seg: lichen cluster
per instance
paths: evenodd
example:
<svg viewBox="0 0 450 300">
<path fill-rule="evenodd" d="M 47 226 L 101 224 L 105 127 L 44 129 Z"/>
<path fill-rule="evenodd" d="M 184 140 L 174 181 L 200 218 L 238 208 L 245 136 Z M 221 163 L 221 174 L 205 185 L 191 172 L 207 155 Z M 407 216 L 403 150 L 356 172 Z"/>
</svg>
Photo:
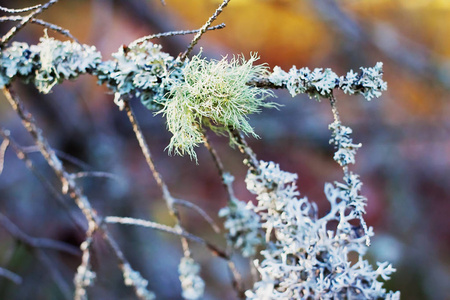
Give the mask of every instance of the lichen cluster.
<svg viewBox="0 0 450 300">
<path fill-rule="evenodd" d="M 340 89 L 347 94 L 361 94 L 368 100 L 379 96 L 388 87 L 382 78 L 382 63 L 378 63 L 372 68 L 362 68 L 360 73 L 350 72 L 340 78 L 330 69 L 291 68 L 288 73 L 276 66 L 271 74 L 265 65 L 255 65 L 256 54 L 245 60 L 242 56 L 219 60 L 207 60 L 199 54 L 185 61 L 174 58 L 161 50 L 161 46 L 145 41 L 121 47 L 113 56 L 113 60 L 102 62 L 100 53 L 94 47 L 71 42 L 61 42 L 46 36 L 36 45 L 14 42 L 10 47 L 0 50 L 0 88 L 7 86 L 16 78 L 34 84 L 42 93 L 48 93 L 57 84 L 67 79 L 73 79 L 86 72 L 98 77 L 99 83 L 104 83 L 121 101 L 137 96 L 146 107 L 164 116 L 172 136 L 168 149 L 170 153 L 182 155 L 187 154 L 196 159 L 194 148 L 203 142 L 205 126 L 220 134 L 235 129 L 249 135 L 257 136 L 248 120 L 249 115 L 260 112 L 262 108 L 277 106 L 266 99 L 274 94 L 269 90 L 248 84 L 267 77 L 272 85 L 288 89 L 292 96 L 304 93 L 315 99 L 332 98 L 333 89 Z M 297 175 L 283 171 L 275 163 L 262 161 L 246 174 L 247 189 L 256 196 L 257 204 L 246 203 L 231 196 L 228 206 L 220 211 L 220 216 L 224 217 L 228 243 L 247 257 L 260 256 L 261 260 L 255 262 L 261 278 L 246 294 L 247 299 L 399 299 L 399 292 L 387 292 L 379 278 L 386 280 L 395 271 L 389 263 L 379 263 L 375 270 L 364 258 L 373 229 L 366 227 L 363 217 L 367 200 L 361 193 L 362 184 L 358 176 L 348 170 L 348 165 L 355 162 L 355 153 L 362 145 L 353 143 L 350 128 L 342 125 L 335 113 L 335 121 L 329 127 L 333 133 L 330 142 L 336 149 L 334 158 L 344 171 L 343 182 L 325 183 L 324 192 L 331 210 L 320 219 L 315 204 L 299 194 L 296 184 Z M 180 261 L 179 272 L 184 299 L 197 299 L 203 296 L 204 283 L 199 275 L 200 266 L 188 256 Z M 152 299 L 156 296 L 146 289 L 148 282 L 128 265 L 124 265 L 124 284 L 136 286 L 139 297 Z M 95 276 L 87 264 L 80 267 L 75 280 L 83 287 L 91 283 Z M 350 262 L 349 253 L 356 253 L 358 261 Z"/>
<path fill-rule="evenodd" d="M 247 187 L 256 197 L 258 203 L 255 208 L 241 208 L 251 209 L 260 216 L 262 226 L 266 233 L 267 246 L 260 253 L 263 259 L 254 261 L 262 279 L 255 283 L 254 287 L 246 292 L 247 299 L 395 299 L 399 299 L 399 293 L 387 292 L 379 278 L 386 280 L 395 271 L 389 263 L 378 263 L 378 268 L 374 269 L 363 257 L 368 249 L 364 232 L 360 227 L 352 225 L 352 221 L 359 218 L 359 214 L 353 209 L 349 211 L 350 195 L 360 193 L 358 188 L 346 193 L 339 184 L 326 183 L 324 189 L 325 195 L 330 204 L 330 211 L 323 217 L 319 219 L 316 206 L 305 197 L 300 197 L 295 183 L 297 175 L 280 170 L 279 165 L 272 162 L 261 161 L 257 172 L 249 172 L 246 179 Z M 355 263 L 351 263 L 349 257 L 352 252 L 357 254 L 359 260 Z M 366 234 L 373 235 L 371 227 Z M 330 227 L 334 222 L 338 225 Z"/>
<path fill-rule="evenodd" d="M 149 109 L 153 110 L 162 108 L 166 100 L 166 97 L 172 88 L 173 84 L 183 79 L 183 63 L 179 60 L 174 58 L 167 53 L 161 51 L 161 45 L 156 44 L 146 41 L 133 44 L 129 46 L 122 46 L 117 52 L 112 54 L 114 60 L 101 63 L 95 72 L 100 84 L 106 83 L 108 87 L 120 97 L 129 97 L 134 96 L 139 97 L 142 103 Z"/>
<path fill-rule="evenodd" d="M 192 158 L 196 158 L 194 148 L 203 141 L 202 127 L 206 126 L 218 133 L 226 132 L 230 128 L 239 130 L 247 134 L 256 135 L 247 119 L 249 114 L 260 112 L 262 107 L 275 107 L 275 103 L 265 102 L 266 97 L 273 95 L 271 91 L 250 86 L 246 84 L 251 80 L 268 74 L 267 66 L 261 65 L 252 65 L 258 58 L 254 55 L 247 61 L 242 57 L 233 57 L 230 61 L 225 58 L 219 61 L 203 59 L 200 54 L 193 57 L 186 65 L 183 70 L 184 80 L 176 82 L 172 87 L 169 95 L 170 100 L 165 103 L 164 107 L 160 112 L 166 117 L 168 129 L 173 135 L 168 147 L 169 151 L 180 155 L 189 154 Z"/>
<path fill-rule="evenodd" d="M 318 100 L 322 97 L 328 98 L 333 89 L 339 88 L 345 93 L 351 95 L 360 93 L 368 100 L 381 95 L 381 92 L 387 90 L 387 85 L 382 78 L 383 73 L 382 68 L 383 64 L 379 62 L 372 68 L 361 68 L 360 74 L 356 73 L 351 70 L 346 75 L 340 77 L 330 69 L 317 68 L 312 71 L 306 67 L 298 69 L 294 66 L 287 72 L 283 71 L 280 67 L 275 66 L 269 78 L 270 82 L 277 86 L 286 87 L 289 92 L 293 97 L 299 94 L 307 94 L 310 98 L 314 98 Z"/>
<path fill-rule="evenodd" d="M 101 54 L 96 50 L 94 46 L 83 45 L 68 41 L 62 42 L 46 36 L 40 39 L 40 44 L 28 46 L 30 45 L 20 42 L 15 42 L 9 47 L 1 51 L 0 62 L 0 88 L 10 84 L 15 78 L 19 78 L 24 81 L 34 83 L 38 90 L 43 93 L 49 93 L 53 86 L 66 80 L 76 78 L 80 75 L 94 71 L 101 61 Z"/>
</svg>

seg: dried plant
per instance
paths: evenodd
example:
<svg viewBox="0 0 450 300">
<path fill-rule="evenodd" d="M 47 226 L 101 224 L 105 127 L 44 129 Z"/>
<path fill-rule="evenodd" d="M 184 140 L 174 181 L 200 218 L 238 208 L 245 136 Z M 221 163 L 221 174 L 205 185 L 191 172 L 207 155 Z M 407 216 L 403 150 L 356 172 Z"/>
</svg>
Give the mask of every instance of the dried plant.
<svg viewBox="0 0 450 300">
<path fill-rule="evenodd" d="M 224 1 L 201 29 L 144 37 L 118 50 L 110 61 L 102 61 L 102 55 L 92 46 L 79 44 L 76 40 L 63 42 L 45 35 L 36 46 L 21 42 L 8 43 L 20 29 L 33 22 L 71 37 L 67 31 L 51 24 L 39 21 L 34 17 L 58 1 L 50 1 L 45 4 L 20 10 L 1 9 L 6 12 L 19 13 L 31 11 L 28 16 L 19 18 L 3 17 L 11 21 L 21 21 L 1 39 L 0 74 L 0 85 L 7 99 L 61 183 L 61 193 L 67 195 L 77 204 L 88 222 L 79 226 L 85 230 L 85 239 L 81 246 L 82 258 L 74 278 L 74 299 L 88 299 L 89 287 L 96 284 L 97 276 L 91 262 L 92 250 L 96 235 L 102 236 L 116 256 L 125 285 L 133 287 L 138 299 L 154 299 L 158 296 L 148 289 L 148 281 L 132 267 L 113 238 L 108 224 L 134 225 L 174 234 L 180 238 L 184 252 L 179 267 L 182 295 L 186 299 L 201 299 L 206 287 L 201 277 L 200 266 L 194 259 L 189 243 L 199 243 L 228 263 L 237 297 L 252 299 L 399 299 L 401 293 L 385 291 L 382 280 L 387 280 L 395 270 L 388 262 L 379 263 L 377 268 L 372 267 L 365 257 L 373 231 L 364 221 L 366 197 L 361 194 L 362 183 L 359 176 L 349 170 L 349 164 L 355 163 L 355 154 L 362 144 L 355 144 L 350 136 L 352 129 L 341 124 L 333 91 L 338 88 L 348 95 L 361 94 L 368 100 L 379 96 L 388 87 L 382 78 L 382 63 L 378 63 L 372 68 L 361 68 L 361 73 L 349 72 L 341 78 L 330 69 L 291 68 L 288 73 L 276 66 L 271 73 L 266 64 L 256 65 L 257 55 L 252 53 L 247 61 L 242 55 L 230 59 L 210 60 L 200 54 L 188 57 L 200 37 L 209 29 L 218 29 L 224 26 L 210 27 L 229 1 Z M 125 110 L 143 153 L 176 224 L 172 227 L 150 221 L 127 217 L 99 216 L 76 181 L 79 175 L 69 173 L 51 147 L 43 132 L 10 85 L 15 80 L 33 83 L 40 92 L 49 93 L 54 86 L 68 79 L 74 79 L 83 74 L 92 74 L 115 95 L 114 100 L 121 110 Z M 329 99 L 335 120 L 329 127 L 332 132 L 330 142 L 335 148 L 334 159 L 343 169 L 343 182 L 326 183 L 323 190 L 331 208 L 327 214 L 319 219 L 317 206 L 299 193 L 296 185 L 297 175 L 281 170 L 277 163 L 257 160 L 253 151 L 246 143 L 244 135 L 258 136 L 248 121 L 250 115 L 278 105 L 266 100 L 274 96 L 270 88 L 286 88 L 291 95 L 306 94 L 318 100 Z M 129 102 L 132 96 L 139 97 L 145 107 L 164 116 L 172 137 L 168 147 L 169 151 L 196 159 L 195 147 L 204 143 L 212 155 L 229 195 L 228 206 L 219 211 L 219 216 L 225 219 L 225 241 L 244 256 L 252 258 L 258 274 L 253 287 L 245 289 L 231 258 L 231 253 L 204 239 L 187 232 L 181 221 L 177 206 L 192 208 L 198 212 L 216 229 L 216 225 L 204 210 L 183 199 L 175 199 L 156 168 L 147 143 Z M 245 180 L 248 190 L 256 196 L 257 204 L 241 201 L 234 195 L 232 186 L 234 178 L 225 170 L 217 154 L 204 133 L 208 128 L 219 134 L 228 133 L 232 142 L 247 157 L 244 161 L 249 169 Z M 160 45 L 149 42 L 152 37 L 197 33 L 185 52 L 176 59 L 164 51 Z M 6 130 L 2 128 L 1 158 L 9 145 L 31 170 L 35 168 Z M 20 284 L 20 277 L 5 269 L 1 269 L 0 275 Z M 46 248 L 43 244 L 27 237 L 25 241 L 35 248 Z M 17 240 L 25 237 L 17 231 L 10 231 Z M 349 253 L 356 253 L 358 260 L 351 263 Z M 4 167 L 1 159 L 0 170 Z"/>
</svg>

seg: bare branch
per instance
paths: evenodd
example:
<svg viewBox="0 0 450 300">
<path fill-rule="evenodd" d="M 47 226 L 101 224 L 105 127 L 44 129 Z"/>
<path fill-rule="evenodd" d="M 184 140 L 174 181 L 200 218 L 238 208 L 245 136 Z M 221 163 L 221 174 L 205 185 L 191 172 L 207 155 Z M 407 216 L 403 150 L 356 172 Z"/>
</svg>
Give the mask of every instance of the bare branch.
<svg viewBox="0 0 450 300">
<path fill-rule="evenodd" d="M 38 128 L 33 117 L 24 107 L 20 100 L 9 88 L 5 87 L 3 91 L 9 103 L 21 119 L 24 126 L 31 135 L 49 165 L 56 174 L 62 185 L 62 192 L 69 195 L 76 203 L 88 221 L 88 233 L 97 230 L 102 231 L 104 238 L 113 250 L 114 253 L 119 261 L 119 266 L 123 274 L 125 270 L 124 266 L 129 264 L 122 252 L 115 241 L 110 235 L 106 228 L 101 225 L 101 221 L 92 207 L 88 199 L 66 171 L 61 162 L 57 157 L 54 151 L 49 145 L 40 128 Z M 132 285 L 136 287 L 134 291 L 137 291 L 137 283 L 132 282 Z M 145 299 L 141 297 L 136 293 L 140 299 Z"/>
<path fill-rule="evenodd" d="M 191 202 L 181 199 L 175 199 L 174 197 L 173 201 L 174 205 L 178 205 L 183 206 L 187 208 L 189 208 L 197 212 L 201 216 L 210 224 L 212 228 L 216 233 L 220 233 L 220 229 L 219 227 L 214 221 L 202 208 L 195 204 Z"/>
<path fill-rule="evenodd" d="M 38 258 L 42 264 L 46 266 L 50 273 L 50 275 L 55 283 L 56 284 L 66 300 L 70 300 L 74 298 L 72 294 L 73 292 L 70 286 L 64 279 L 64 278 L 61 273 L 55 265 L 55 260 L 54 258 L 50 258 L 43 250 L 39 249 L 37 249 L 37 254 Z"/>
<path fill-rule="evenodd" d="M 254 152 L 248 145 L 243 134 L 238 130 L 234 129 L 230 127 L 228 130 L 229 130 L 230 134 L 233 139 L 234 143 L 236 143 L 241 153 L 242 153 L 247 157 L 244 161 L 244 163 L 248 166 L 251 171 L 255 171 L 257 170 L 259 165 L 259 161 L 258 161 L 255 153 Z"/>
<path fill-rule="evenodd" d="M 55 250 L 62 252 L 68 253 L 76 256 L 80 256 L 80 252 L 78 248 L 68 244 L 59 241 L 46 238 L 37 238 L 29 236 L 20 229 L 10 220 L 4 215 L 0 212 L 0 224 L 11 236 L 33 248 L 43 248 Z"/>
<path fill-rule="evenodd" d="M 205 146 L 210 153 L 221 178 L 222 183 L 227 191 L 228 195 L 230 201 L 235 198 L 234 191 L 232 185 L 232 181 L 226 179 L 227 176 L 231 176 L 230 174 L 226 172 L 219 156 L 217 152 L 213 147 L 210 142 L 208 137 L 204 131 L 203 133 L 203 141 Z"/>
<path fill-rule="evenodd" d="M 92 169 L 92 167 L 88 164 L 81 160 L 71 155 L 60 150 L 54 149 L 55 152 L 58 157 L 67 161 L 81 168 L 81 169 L 88 170 Z M 22 147 L 23 152 L 27 153 L 40 152 L 39 148 L 36 146 L 28 146 L 26 147 Z"/>
<path fill-rule="evenodd" d="M 15 283 L 15 284 L 20 285 L 22 282 L 22 278 L 18 275 L 8 270 L 1 267 L 0 268 L 0 277 L 3 277 L 8 279 Z"/>
<path fill-rule="evenodd" d="M 58 0 L 51 0 L 48 2 L 40 6 L 33 12 L 26 16 L 19 24 L 12 28 L 1 38 L 0 43 L 0 48 L 4 46 L 8 41 L 16 35 L 18 31 L 19 31 L 27 24 L 36 16 L 44 11 L 54 4 L 58 2 Z"/>
<path fill-rule="evenodd" d="M 23 150 L 10 136 L 9 130 L 0 129 L 0 135 L 6 140 L 8 140 L 12 149 L 16 154 L 17 157 L 24 162 L 27 167 L 33 174 L 42 184 L 54 197 L 58 202 L 67 212 L 69 216 L 79 230 L 84 231 L 86 230 L 86 226 L 73 212 L 68 205 L 66 200 L 53 186 L 46 177 L 39 172 L 34 165 L 34 164 L 29 158 L 26 151 Z M 31 148 L 30 146 L 26 148 Z"/>
<path fill-rule="evenodd" d="M 193 48 L 198 42 L 202 36 L 207 30 L 207 29 L 212 23 L 220 14 L 223 10 L 223 8 L 227 6 L 230 1 L 231 0 L 224 0 L 220 6 L 218 7 L 214 13 L 208 20 L 200 29 L 189 45 L 187 49 L 181 56 L 181 60 L 185 60 L 186 58 L 190 53 L 193 49 Z"/>
<path fill-rule="evenodd" d="M 140 146 L 142 152 L 151 171 L 153 176 L 161 190 L 165 201 L 170 213 L 175 217 L 177 226 L 182 230 L 181 221 L 180 216 L 177 210 L 173 205 L 173 198 L 171 195 L 167 186 L 163 180 L 161 174 L 157 171 L 154 163 L 152 158 L 150 150 L 139 125 L 131 106 L 127 100 L 123 100 L 123 106 L 126 112 L 136 137 Z M 190 252 L 188 244 L 186 239 L 183 236 L 181 240 L 185 256 L 190 256 Z"/>
<path fill-rule="evenodd" d="M 148 40 L 155 39 L 163 37 L 175 36 L 180 35 L 185 35 L 197 33 L 201 30 L 196 29 L 198 30 L 191 30 L 173 31 L 162 33 L 155 34 L 147 36 L 142 37 L 132 42 L 130 45 L 137 44 L 141 43 Z M 207 28 L 208 31 L 212 30 L 221 29 L 225 27 L 225 23 L 221 23 L 221 24 L 211 27 Z"/>
<path fill-rule="evenodd" d="M 73 36 L 68 30 L 54 24 L 38 19 L 33 18 L 28 21 L 32 23 L 43 26 L 44 27 L 50 29 L 63 35 L 68 37 L 78 43 L 80 43 L 79 42 L 76 37 Z M 3 16 L 5 17 L 0 17 L 0 22 L 13 21 L 22 21 L 27 17 L 17 16 Z"/>
<path fill-rule="evenodd" d="M 206 244 L 206 241 L 203 239 L 187 232 L 183 230 L 181 232 L 179 229 L 165 225 L 150 221 L 139 219 L 127 217 L 108 216 L 103 220 L 107 223 L 114 224 L 121 224 L 138 226 L 157 230 L 173 234 L 182 237 L 184 237 L 191 240 L 201 244 Z"/>
<path fill-rule="evenodd" d="M 114 174 L 106 172 L 96 171 L 87 171 L 83 172 L 79 172 L 71 174 L 69 175 L 73 177 L 71 178 L 78 179 L 86 177 L 93 177 L 106 178 L 115 180 L 119 182 L 123 182 L 123 179 L 120 177 Z"/>
</svg>

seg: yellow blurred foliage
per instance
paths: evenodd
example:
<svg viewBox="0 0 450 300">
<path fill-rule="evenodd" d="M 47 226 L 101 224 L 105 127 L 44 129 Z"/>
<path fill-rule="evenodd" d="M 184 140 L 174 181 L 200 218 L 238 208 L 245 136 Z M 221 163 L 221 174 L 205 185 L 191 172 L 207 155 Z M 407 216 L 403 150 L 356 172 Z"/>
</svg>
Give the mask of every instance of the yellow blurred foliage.
<svg viewBox="0 0 450 300">
<path fill-rule="evenodd" d="M 271 65 L 276 64 L 282 65 L 287 61 L 301 65 L 306 64 L 311 56 L 322 57 L 329 53 L 332 43 L 332 37 L 327 34 L 327 28 L 320 20 L 313 9 L 307 1 L 285 1 L 233 0 L 224 10 L 215 24 L 224 22 L 227 28 L 218 34 L 206 34 L 204 42 L 220 43 L 229 47 L 233 50 L 247 54 L 251 51 L 257 51 L 265 61 Z M 213 13 L 221 1 L 212 0 L 208 1 L 200 0 L 191 0 L 187 8 L 186 1 L 178 0 L 168 1 L 168 7 L 173 10 L 185 20 L 189 27 L 199 28 Z"/>
</svg>

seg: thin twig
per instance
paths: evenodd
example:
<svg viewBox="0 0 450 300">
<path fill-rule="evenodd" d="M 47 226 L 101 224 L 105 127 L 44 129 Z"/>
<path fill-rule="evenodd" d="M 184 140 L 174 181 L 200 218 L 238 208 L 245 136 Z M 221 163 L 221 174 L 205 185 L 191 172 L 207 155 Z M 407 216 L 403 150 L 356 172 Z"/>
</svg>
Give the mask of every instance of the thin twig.
<svg viewBox="0 0 450 300">
<path fill-rule="evenodd" d="M 244 163 L 248 166 L 250 170 L 255 172 L 258 170 L 259 162 L 254 152 L 248 145 L 243 134 L 238 130 L 230 127 L 229 130 L 228 128 L 230 134 L 233 139 L 234 143 L 236 143 L 241 153 L 242 153 L 247 157 L 244 161 Z"/>
<path fill-rule="evenodd" d="M 30 22 L 30 20 L 47 9 L 54 4 L 58 2 L 58 0 L 50 0 L 50 1 L 40 6 L 33 12 L 26 16 L 20 23 L 9 30 L 2 38 L 0 42 L 0 48 L 2 47 L 21 30 L 24 26 Z"/>
<path fill-rule="evenodd" d="M 69 206 L 65 198 L 61 195 L 44 175 L 40 173 L 31 160 L 28 156 L 26 151 L 22 148 L 12 139 L 8 130 L 2 129 L 0 127 L 0 135 L 6 140 L 8 140 L 12 149 L 16 154 L 17 157 L 24 162 L 26 166 L 33 174 L 42 184 L 54 197 L 58 202 L 67 212 L 69 216 L 74 223 L 78 229 L 84 232 L 86 229 L 85 223 L 83 222 L 77 217 Z"/>
<path fill-rule="evenodd" d="M 197 33 L 201 30 L 198 29 L 196 30 L 189 30 L 173 31 L 162 33 L 155 34 L 142 37 L 132 42 L 130 45 L 133 45 L 141 43 L 148 40 L 155 39 L 163 37 L 175 36 L 180 35 L 185 35 Z M 221 29 L 225 27 L 225 23 L 221 23 L 221 24 L 211 27 L 207 28 L 208 31 L 211 30 Z"/>
<path fill-rule="evenodd" d="M 71 39 L 78 43 L 80 43 L 79 42 L 76 37 L 73 36 L 68 30 L 54 24 L 38 19 L 33 18 L 28 21 L 32 23 L 43 26 L 44 27 L 50 29 L 63 35 L 66 36 Z M 0 17 L 0 22 L 13 21 L 11 22 L 17 21 L 21 21 L 25 19 L 27 17 L 17 16 L 3 16 L 5 17 Z"/>
<path fill-rule="evenodd" d="M 206 246 L 207 248 L 211 250 L 214 255 L 221 257 L 227 260 L 230 259 L 227 253 L 216 246 L 197 236 L 184 230 L 180 230 L 176 227 L 172 227 L 154 222 L 140 219 L 125 217 L 109 216 L 104 219 L 105 223 L 116 224 L 133 225 L 157 230 L 173 234 L 182 237 L 186 238 L 190 240 Z"/>
<path fill-rule="evenodd" d="M 3 277 L 8 279 L 15 283 L 15 284 L 20 285 L 22 282 L 22 277 L 4 268 L 0 267 L 0 277 Z"/>
<path fill-rule="evenodd" d="M 54 266 L 55 262 L 55 258 L 50 258 L 43 250 L 37 249 L 37 256 L 41 263 L 46 266 L 50 273 L 50 275 L 57 286 L 63 295 L 66 300 L 71 300 L 73 295 L 72 294 L 72 290 L 70 286 L 64 279 L 64 278 L 61 273 L 56 266 Z"/>
<path fill-rule="evenodd" d="M 173 201 L 174 205 L 178 205 L 183 206 L 187 208 L 189 208 L 195 211 L 207 221 L 216 233 L 220 233 L 220 229 L 219 227 L 209 215 L 201 208 L 197 205 L 193 203 L 186 200 L 173 198 Z"/>
<path fill-rule="evenodd" d="M 10 13 L 14 14 L 15 13 L 19 13 L 28 12 L 28 11 L 36 9 L 42 6 L 43 5 L 39 4 L 34 6 L 18 9 L 12 9 L 1 6 L 0 7 L 0 11 L 7 12 L 5 13 Z"/>
<path fill-rule="evenodd" d="M 43 248 L 55 250 L 71 254 L 77 256 L 81 254 L 79 249 L 76 247 L 59 241 L 46 238 L 38 238 L 32 237 L 28 235 L 20 229 L 10 220 L 4 215 L 0 212 L 0 224 L 11 236 L 33 248 Z"/>
<path fill-rule="evenodd" d="M 218 171 L 221 178 L 222 183 L 226 190 L 227 191 L 229 200 L 231 201 L 236 198 L 235 197 L 234 192 L 232 185 L 232 180 L 228 180 L 232 175 L 226 172 L 224 168 L 223 164 L 217 152 L 210 142 L 208 137 L 204 131 L 203 133 L 202 138 L 205 146 L 210 153 L 212 157 L 214 163 Z"/>
<path fill-rule="evenodd" d="M 181 226 L 180 217 L 175 207 L 173 206 L 174 202 L 174 198 L 170 194 L 168 189 L 161 176 L 157 171 L 153 162 L 150 151 L 131 107 L 128 101 L 124 100 L 123 103 L 123 107 L 126 111 L 141 149 L 152 172 L 154 177 L 161 189 L 165 198 L 168 203 L 169 211 L 171 208 L 177 220 L 177 224 L 176 226 L 179 233 L 183 234 L 185 232 Z M 227 260 L 229 268 L 233 276 L 232 281 L 233 286 L 241 296 L 242 292 L 239 283 L 241 278 L 229 256 L 229 255 L 210 244 L 205 242 L 205 244 L 212 253 Z M 186 256 L 190 256 L 189 249 L 187 245 L 186 237 L 182 236 L 182 240 L 183 248 Z"/>
<path fill-rule="evenodd" d="M 71 155 L 60 150 L 54 149 L 55 152 L 58 157 L 67 161 L 71 163 L 76 166 L 80 167 L 82 169 L 87 170 L 91 170 L 92 168 L 93 167 L 83 161 Z M 40 152 L 39 148 L 36 146 L 28 146 L 26 147 L 22 147 L 22 150 L 26 153 Z"/>
<path fill-rule="evenodd" d="M 113 252 L 119 261 L 119 266 L 123 274 L 124 270 L 123 265 L 130 265 L 115 241 L 104 226 L 101 226 L 101 221 L 92 207 L 88 199 L 66 171 L 54 151 L 49 145 L 40 128 L 38 128 L 32 115 L 26 110 L 18 97 L 6 86 L 3 91 L 9 103 L 21 119 L 24 126 L 31 135 L 49 165 L 53 170 L 62 184 L 62 192 L 69 195 L 73 199 L 88 221 L 88 233 L 97 230 L 101 230 L 106 241 L 113 250 Z M 133 281 L 132 284 L 137 289 L 138 283 Z M 141 299 L 145 299 L 137 293 L 135 294 Z"/>
<path fill-rule="evenodd" d="M 190 53 L 198 42 L 202 36 L 207 30 L 207 29 L 212 23 L 220 14 L 223 10 L 223 8 L 227 6 L 230 1 L 231 0 L 224 0 L 220 6 L 218 7 L 214 13 L 203 26 L 202 26 L 189 45 L 186 51 L 181 55 L 181 59 L 182 61 L 186 59 L 186 58 Z"/>
<path fill-rule="evenodd" d="M 119 182 L 123 182 L 123 179 L 116 175 L 111 173 L 98 171 L 82 171 L 84 172 L 79 172 L 71 174 L 72 178 L 77 179 L 83 178 L 86 177 L 93 177 L 106 178 L 115 180 Z"/>
<path fill-rule="evenodd" d="M 127 100 L 123 100 L 123 106 L 127 114 L 129 120 L 131 124 L 137 140 L 147 163 L 151 171 L 153 176 L 161 190 L 165 201 L 170 213 L 175 217 L 177 226 L 182 230 L 180 216 L 177 209 L 173 206 L 173 198 L 171 195 L 167 186 L 163 180 L 161 174 L 157 171 L 154 163 L 152 157 L 150 150 L 140 127 L 131 106 Z M 181 240 L 185 256 L 190 256 L 190 252 L 188 244 L 186 239 L 182 236 Z"/>
<path fill-rule="evenodd" d="M 54 150 L 52 149 L 43 135 L 41 129 L 37 127 L 36 123 L 33 117 L 25 108 L 18 97 L 9 88 L 5 87 L 3 91 L 9 103 L 21 119 L 24 126 L 34 139 L 36 144 L 47 162 L 54 171 L 62 184 L 62 193 L 67 194 L 74 200 L 87 219 L 90 227 L 93 226 L 95 227 L 98 222 L 96 214 L 92 208 L 90 203 L 87 198 L 83 195 L 81 191 L 76 185 L 74 181 L 66 171 L 61 162 L 56 155 Z"/>
<path fill-rule="evenodd" d="M 229 201 L 233 201 L 236 197 L 235 198 L 233 187 L 232 188 L 233 179 L 232 175 L 226 172 L 219 156 L 215 149 L 211 144 L 205 132 L 204 131 L 202 137 L 205 146 L 210 153 L 218 171 L 221 178 L 223 184 L 228 193 Z M 241 275 L 231 260 L 230 259 L 227 263 L 232 276 L 232 280 L 234 288 L 238 294 L 239 298 L 244 298 L 244 291 L 241 284 L 242 280 Z"/>
<path fill-rule="evenodd" d="M 107 223 L 114 224 L 121 224 L 138 226 L 142 227 L 149 228 L 173 234 L 178 236 L 187 238 L 200 244 L 206 245 L 207 244 L 205 240 L 199 237 L 187 232 L 183 230 L 180 231 L 179 229 L 158 223 L 150 221 L 139 219 L 127 217 L 108 216 L 103 220 Z"/>
</svg>

